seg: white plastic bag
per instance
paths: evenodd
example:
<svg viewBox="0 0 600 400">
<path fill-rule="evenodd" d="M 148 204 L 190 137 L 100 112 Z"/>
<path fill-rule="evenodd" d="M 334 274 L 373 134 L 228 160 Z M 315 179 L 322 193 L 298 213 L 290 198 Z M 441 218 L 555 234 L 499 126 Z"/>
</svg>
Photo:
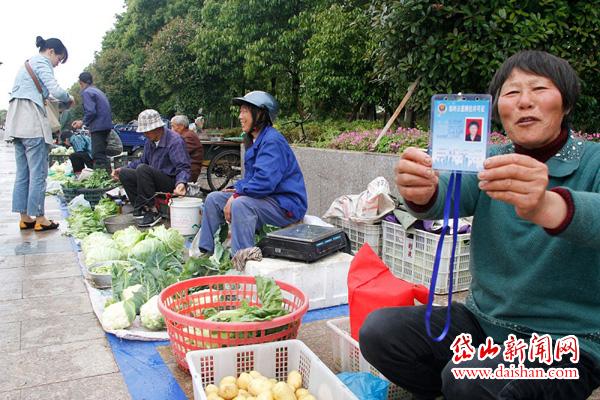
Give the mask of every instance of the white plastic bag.
<svg viewBox="0 0 600 400">
<path fill-rule="evenodd" d="M 83 194 L 79 194 L 81 195 L 78 195 L 69 202 L 68 207 L 69 209 L 73 209 L 77 207 L 84 207 L 91 208 L 91 206 L 90 202 L 85 199 Z"/>
<path fill-rule="evenodd" d="M 385 215 L 394 210 L 395 204 L 390 195 L 390 191 L 389 184 L 384 177 L 378 177 L 370 182 L 366 190 L 357 195 L 346 195 L 336 198 L 322 218 L 340 218 L 362 223 L 374 223 L 380 221 Z"/>
</svg>

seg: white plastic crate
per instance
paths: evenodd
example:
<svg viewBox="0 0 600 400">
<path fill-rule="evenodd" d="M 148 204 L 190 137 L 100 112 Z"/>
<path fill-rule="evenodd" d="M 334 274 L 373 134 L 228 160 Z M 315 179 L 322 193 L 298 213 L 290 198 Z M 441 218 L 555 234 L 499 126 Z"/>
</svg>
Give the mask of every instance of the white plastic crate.
<svg viewBox="0 0 600 400">
<path fill-rule="evenodd" d="M 347 253 L 337 252 L 312 263 L 270 258 L 264 258 L 260 261 L 247 261 L 244 272 L 245 275 L 264 275 L 291 284 L 305 293 L 309 300 L 309 309 L 316 309 L 344 304 L 348 302 L 347 276 L 353 257 Z"/>
<path fill-rule="evenodd" d="M 422 284 L 429 288 L 433 269 L 437 246 L 440 239 L 439 235 L 421 230 L 416 230 L 408 232 L 399 224 L 383 221 L 383 241 L 382 258 L 384 262 L 391 270 L 395 276 L 414 283 Z M 471 282 L 471 276 L 469 271 L 470 251 L 470 233 L 459 234 L 454 261 L 453 290 L 455 292 L 468 289 Z M 438 276 L 434 293 L 439 294 L 448 294 L 448 280 L 452 246 L 452 236 L 447 234 L 442 251 Z"/>
<path fill-rule="evenodd" d="M 387 380 L 381 373 L 365 360 L 360 351 L 359 344 L 350 334 L 349 324 L 349 317 L 336 319 L 327 321 L 327 325 L 330 329 L 329 332 L 332 346 L 333 362 L 334 372 L 369 372 L 380 378 Z M 406 391 L 400 387 L 390 382 L 387 400 L 399 400 L 412 399 L 412 396 Z"/>
<path fill-rule="evenodd" d="M 188 352 L 186 356 L 192 378 L 195 400 L 206 400 L 206 395 L 203 388 L 209 384 L 217 384 L 225 376 L 237 376 L 241 373 L 256 370 L 266 377 L 284 381 L 291 370 L 298 370 L 302 376 L 302 386 L 306 388 L 319 400 L 359 400 L 323 363 L 304 343 L 298 340 L 288 340 L 277 342 Z"/>
<path fill-rule="evenodd" d="M 347 235 L 350 241 L 352 253 L 356 253 L 361 248 L 363 244 L 368 243 L 369 245 L 377 255 L 381 256 L 382 246 L 382 228 L 381 224 L 368 224 L 355 222 L 339 218 L 330 218 L 329 222 L 337 227 L 341 228 Z"/>
</svg>

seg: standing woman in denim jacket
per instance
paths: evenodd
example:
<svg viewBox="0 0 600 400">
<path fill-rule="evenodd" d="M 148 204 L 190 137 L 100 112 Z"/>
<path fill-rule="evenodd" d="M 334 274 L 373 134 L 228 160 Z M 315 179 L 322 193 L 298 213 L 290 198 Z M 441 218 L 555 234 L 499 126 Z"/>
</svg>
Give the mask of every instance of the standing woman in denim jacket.
<svg viewBox="0 0 600 400">
<path fill-rule="evenodd" d="M 51 129 L 44 105 L 44 100 L 50 95 L 62 102 L 71 105 L 73 101 L 70 95 L 58 85 L 52 69 L 68 59 L 67 49 L 59 39 L 53 38 L 45 40 L 39 35 L 35 40 L 40 53 L 32 57 L 28 61 L 42 88 L 41 94 L 26 68 L 22 66 L 18 72 L 11 92 L 6 124 L 7 138 L 14 139 L 16 166 L 16 176 L 13 194 L 12 211 L 20 214 L 20 230 L 31 229 L 40 231 L 56 229 L 59 224 L 45 218 L 44 208 L 49 148 L 53 141 Z"/>
</svg>

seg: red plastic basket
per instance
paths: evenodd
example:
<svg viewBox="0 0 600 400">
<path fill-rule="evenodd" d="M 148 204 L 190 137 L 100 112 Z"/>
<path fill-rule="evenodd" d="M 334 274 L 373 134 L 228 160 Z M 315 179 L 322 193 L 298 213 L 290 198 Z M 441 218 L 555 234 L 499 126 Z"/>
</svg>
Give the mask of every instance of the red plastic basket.
<svg viewBox="0 0 600 400">
<path fill-rule="evenodd" d="M 283 294 L 283 306 L 290 314 L 268 321 L 235 323 L 207 321 L 203 319 L 202 310 L 209 308 L 220 310 L 239 308 L 243 299 L 251 305 L 260 305 L 258 297 L 255 278 L 251 276 L 212 276 L 196 278 L 176 283 L 164 289 L 159 296 L 158 308 L 164 317 L 173 353 L 181 369 L 188 371 L 186 353 L 193 350 L 208 349 L 263 343 L 296 338 L 302 317 L 308 309 L 308 299 L 302 291 L 291 285 L 280 281 L 276 281 Z"/>
</svg>

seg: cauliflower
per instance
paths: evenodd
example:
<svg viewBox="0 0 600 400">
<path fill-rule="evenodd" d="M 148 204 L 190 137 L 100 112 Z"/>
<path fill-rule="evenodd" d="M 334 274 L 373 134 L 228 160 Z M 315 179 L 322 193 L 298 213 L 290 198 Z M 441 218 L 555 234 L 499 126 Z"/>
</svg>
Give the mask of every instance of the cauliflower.
<svg viewBox="0 0 600 400">
<path fill-rule="evenodd" d="M 158 300 L 160 296 L 156 295 L 151 298 L 146 303 L 141 306 L 140 313 L 141 322 L 144 327 L 151 330 L 157 330 L 165 328 L 165 322 L 163 317 L 158 308 Z"/>
<path fill-rule="evenodd" d="M 110 330 L 124 329 L 130 327 L 136 317 L 135 309 L 135 305 L 132 301 L 126 300 L 109 305 L 104 311 L 101 318 L 101 323 L 105 329 Z"/>
</svg>

